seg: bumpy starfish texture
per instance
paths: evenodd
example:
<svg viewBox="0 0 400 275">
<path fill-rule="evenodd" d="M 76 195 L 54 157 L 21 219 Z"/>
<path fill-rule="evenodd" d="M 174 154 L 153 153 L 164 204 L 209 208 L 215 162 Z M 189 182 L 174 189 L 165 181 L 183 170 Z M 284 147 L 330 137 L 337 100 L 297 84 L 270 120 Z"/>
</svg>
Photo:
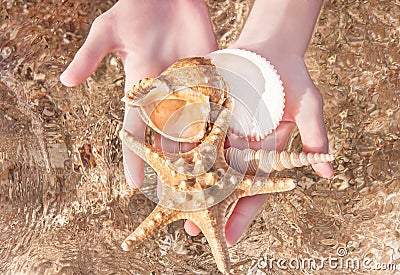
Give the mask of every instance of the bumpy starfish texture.
<svg viewBox="0 0 400 275">
<path fill-rule="evenodd" d="M 295 187 L 294 179 L 282 178 L 273 178 L 262 175 L 251 176 L 238 172 L 227 164 L 224 151 L 224 143 L 229 124 L 232 107 L 232 100 L 227 97 L 211 130 L 199 146 L 186 153 L 174 154 L 165 153 L 139 140 L 124 130 L 119 133 L 124 144 L 149 164 L 155 171 L 163 184 L 162 193 L 157 206 L 153 211 L 122 244 L 122 248 L 127 251 L 149 237 L 158 230 L 170 223 L 180 219 L 190 219 L 199 227 L 207 239 L 219 270 L 226 275 L 230 270 L 230 260 L 225 235 L 226 212 L 228 207 L 239 198 L 253 195 L 289 191 Z"/>
</svg>

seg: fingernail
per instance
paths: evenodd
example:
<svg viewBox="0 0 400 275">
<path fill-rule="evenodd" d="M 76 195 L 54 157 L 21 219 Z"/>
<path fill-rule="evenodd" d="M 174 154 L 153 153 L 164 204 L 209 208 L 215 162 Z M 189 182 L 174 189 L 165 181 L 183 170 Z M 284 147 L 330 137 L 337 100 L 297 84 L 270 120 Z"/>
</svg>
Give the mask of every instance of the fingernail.
<svg viewBox="0 0 400 275">
<path fill-rule="evenodd" d="M 238 236 L 236 239 L 236 237 L 233 239 L 229 239 L 231 240 L 226 239 L 227 245 L 228 249 L 229 248 L 235 245 L 239 238 Z"/>
<path fill-rule="evenodd" d="M 333 177 L 334 175 L 334 173 L 332 165 L 329 163 L 319 163 L 321 164 L 317 164 L 313 165 L 313 168 L 317 175 L 318 175 L 321 177 L 326 178 L 328 179 Z"/>
<path fill-rule="evenodd" d="M 325 169 L 321 172 L 321 176 L 324 178 L 329 179 L 333 177 L 334 175 L 334 173 L 332 169 Z"/>
<path fill-rule="evenodd" d="M 64 71 L 60 76 L 60 80 L 62 83 L 64 85 L 68 87 L 71 87 L 76 86 L 74 84 L 68 81 L 68 75 L 67 71 Z"/>
<path fill-rule="evenodd" d="M 63 84 L 67 86 L 65 83 L 66 74 L 65 71 L 60 75 L 60 80 Z"/>
<path fill-rule="evenodd" d="M 195 236 L 199 235 L 201 231 L 192 221 L 188 220 L 187 220 L 184 225 L 184 228 L 187 233 L 191 236 Z"/>
<path fill-rule="evenodd" d="M 323 173 L 325 174 L 324 177 L 328 179 L 335 177 L 334 176 L 334 172 L 332 171 L 328 171 L 330 172 Z"/>
<path fill-rule="evenodd" d="M 244 227 L 243 226 L 240 221 L 233 220 L 230 225 L 230 226 L 235 229 L 231 231 L 229 235 L 226 235 L 226 242 L 228 247 L 231 247 L 236 244 L 236 243 L 240 237 L 243 232 L 236 229 L 242 227 Z M 246 228 L 247 230 L 247 227 Z"/>
</svg>

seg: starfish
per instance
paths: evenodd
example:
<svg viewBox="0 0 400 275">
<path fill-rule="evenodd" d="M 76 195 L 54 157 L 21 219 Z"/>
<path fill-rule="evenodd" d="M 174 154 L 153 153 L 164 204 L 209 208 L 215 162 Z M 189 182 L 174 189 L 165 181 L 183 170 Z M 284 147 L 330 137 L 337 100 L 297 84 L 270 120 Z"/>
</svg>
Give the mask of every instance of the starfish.
<svg viewBox="0 0 400 275">
<path fill-rule="evenodd" d="M 123 129 L 119 134 L 124 144 L 149 164 L 155 171 L 163 184 L 162 191 L 158 204 L 149 216 L 123 242 L 122 247 L 125 251 L 129 251 L 136 245 L 148 238 L 155 232 L 168 224 L 180 219 L 190 219 L 201 229 L 209 244 L 218 268 L 223 273 L 227 275 L 230 271 L 230 259 L 225 237 L 225 227 L 226 219 L 225 214 L 229 206 L 240 198 L 257 194 L 263 194 L 288 191 L 293 189 L 296 185 L 294 180 L 289 178 L 277 178 L 269 177 L 265 174 L 250 175 L 239 172 L 231 167 L 225 159 L 224 144 L 231 116 L 232 100 L 228 97 L 218 111 L 218 115 L 209 133 L 197 147 L 186 153 L 175 154 L 163 152 L 133 136 Z"/>
</svg>

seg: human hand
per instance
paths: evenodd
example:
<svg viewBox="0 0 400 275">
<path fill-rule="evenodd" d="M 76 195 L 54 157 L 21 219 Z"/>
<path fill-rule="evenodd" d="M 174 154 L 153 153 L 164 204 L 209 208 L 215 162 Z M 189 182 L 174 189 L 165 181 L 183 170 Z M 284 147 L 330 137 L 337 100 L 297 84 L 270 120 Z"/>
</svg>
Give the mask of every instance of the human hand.
<svg viewBox="0 0 400 275">
<path fill-rule="evenodd" d="M 133 85 L 143 78 L 157 76 L 166 68 L 178 59 L 189 56 L 202 56 L 217 49 L 216 43 L 207 7 L 203 0 L 120 0 L 109 10 L 95 19 L 85 42 L 75 56 L 72 62 L 59 78 L 65 86 L 77 86 L 93 73 L 103 58 L 110 52 L 116 52 L 122 59 L 126 76 L 125 85 L 125 92 L 129 91 Z M 123 152 L 124 170 L 127 182 L 132 187 L 140 187 L 143 182 L 143 161 L 123 145 Z M 136 136 L 144 139 L 145 126 L 138 114 L 137 109 L 126 105 L 123 128 Z M 163 149 L 171 151 L 176 144 L 169 141 Z"/>
<path fill-rule="evenodd" d="M 323 103 L 321 94 L 315 86 L 307 70 L 303 57 L 311 36 L 321 5 L 323 1 L 296 1 L 284 0 L 280 1 L 258 0 L 254 5 L 251 13 L 239 38 L 231 47 L 253 51 L 264 57 L 274 65 L 280 75 L 283 82 L 285 94 L 285 108 L 283 117 L 277 129 L 263 140 L 259 142 L 247 141 L 233 135 L 229 136 L 230 146 L 239 148 L 266 149 L 282 150 L 293 128 L 297 125 L 301 136 L 304 151 L 326 153 L 328 149 L 328 142 L 323 117 Z M 225 232 L 228 245 L 233 245 L 240 237 L 250 224 L 264 203 L 266 195 L 257 195 L 240 199 L 227 222 Z M 333 170 L 330 163 L 312 165 L 317 174 L 325 178 L 333 177 Z M 195 235 L 201 232 L 188 220 L 185 225 L 190 234 Z"/>
</svg>

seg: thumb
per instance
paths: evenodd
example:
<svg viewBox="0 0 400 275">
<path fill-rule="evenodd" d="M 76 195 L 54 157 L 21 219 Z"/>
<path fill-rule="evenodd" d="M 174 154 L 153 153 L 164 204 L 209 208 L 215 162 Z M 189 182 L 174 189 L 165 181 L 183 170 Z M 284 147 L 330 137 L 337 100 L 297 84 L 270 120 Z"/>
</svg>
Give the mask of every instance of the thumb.
<svg viewBox="0 0 400 275">
<path fill-rule="evenodd" d="M 96 18 L 91 27 L 88 37 L 76 54 L 73 60 L 64 72 L 60 75 L 60 81 L 65 85 L 70 87 L 79 85 L 89 77 L 94 72 L 105 55 L 112 51 L 114 45 L 114 41 L 112 33 L 112 26 L 110 20 L 103 15 L 97 18 Z"/>
<path fill-rule="evenodd" d="M 144 177 L 144 164 L 143 160 L 130 149 L 123 145 L 123 157 L 124 171 L 127 183 L 130 187 L 135 188 L 139 188 L 142 186 Z M 123 125 L 123 128 L 130 132 L 133 135 L 143 140 L 145 139 L 145 125 L 141 118 L 137 109 L 130 107 L 127 104 L 125 108 L 125 113 Z"/>
<path fill-rule="evenodd" d="M 298 115 L 296 117 L 296 123 L 298 127 L 303 145 L 304 150 L 308 152 L 327 153 L 328 151 L 328 141 L 323 116 L 323 100 L 321 95 L 315 86 L 311 88 L 304 95 Z M 317 174 L 325 178 L 331 178 L 334 174 L 333 169 L 331 164 L 329 162 L 313 165 L 313 167 Z"/>
</svg>

